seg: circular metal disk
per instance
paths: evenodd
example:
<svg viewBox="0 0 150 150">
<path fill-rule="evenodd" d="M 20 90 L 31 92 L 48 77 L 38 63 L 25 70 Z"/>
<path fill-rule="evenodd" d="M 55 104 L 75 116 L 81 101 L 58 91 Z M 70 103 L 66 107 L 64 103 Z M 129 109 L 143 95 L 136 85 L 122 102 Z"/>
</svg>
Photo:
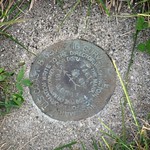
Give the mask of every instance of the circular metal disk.
<svg viewBox="0 0 150 150">
<path fill-rule="evenodd" d="M 102 49 L 88 42 L 81 40 L 71 40 L 57 43 L 51 46 L 45 50 L 37 56 L 32 64 L 30 72 L 30 79 L 33 83 L 33 86 L 30 87 L 30 92 L 36 105 L 47 115 L 55 119 L 64 121 L 71 120 L 77 120 L 84 119 L 93 115 L 97 113 L 102 110 L 105 105 L 108 101 L 114 90 L 115 86 L 115 69 L 114 69 L 110 59 Z"/>
</svg>

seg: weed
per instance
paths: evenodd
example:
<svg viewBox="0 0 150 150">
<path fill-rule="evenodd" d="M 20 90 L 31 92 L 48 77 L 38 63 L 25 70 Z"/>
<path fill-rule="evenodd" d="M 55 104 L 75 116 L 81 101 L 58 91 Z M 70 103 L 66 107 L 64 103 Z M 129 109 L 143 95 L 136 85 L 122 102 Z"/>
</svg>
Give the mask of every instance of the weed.
<svg viewBox="0 0 150 150">
<path fill-rule="evenodd" d="M 149 29 L 149 24 L 145 19 L 143 16 L 138 16 L 140 17 L 137 17 L 135 29 L 134 39 L 133 37 L 134 41 L 133 46 L 131 53 L 131 56 L 129 62 L 127 71 L 126 76 L 126 80 L 125 78 L 126 82 L 126 87 L 128 83 L 128 76 L 132 65 L 134 60 L 133 61 L 134 57 L 134 53 L 136 49 L 136 45 L 139 33 L 143 31 L 144 30 Z M 138 50 L 144 52 L 148 52 L 146 53 L 150 54 L 150 40 L 147 41 L 143 43 L 138 44 L 137 47 Z"/>
<path fill-rule="evenodd" d="M 146 53 L 150 54 L 150 39 L 145 42 L 141 43 L 137 45 L 137 49 L 142 52 L 146 52 Z"/>
<path fill-rule="evenodd" d="M 64 3 L 64 0 L 56 0 L 56 2 L 55 3 L 62 8 Z"/>
<path fill-rule="evenodd" d="M 108 145 L 113 148 L 110 149 L 117 149 L 115 148 L 126 149 L 124 150 L 129 149 L 129 150 L 134 149 L 139 149 L 148 150 L 148 148 L 150 145 L 150 137 L 147 136 L 147 133 L 149 129 L 147 129 L 149 128 L 145 129 L 142 133 L 143 127 L 140 126 L 135 114 L 134 110 L 132 106 L 132 103 L 130 99 L 125 85 L 123 81 L 116 65 L 114 61 L 113 62 L 114 66 L 116 70 L 118 76 L 123 90 L 127 101 L 133 118 L 135 126 L 136 126 L 136 134 L 135 134 L 133 139 L 132 140 L 134 141 L 130 141 L 128 144 L 126 137 L 124 139 L 125 134 L 122 135 L 124 136 L 119 137 L 115 135 L 109 127 L 101 121 L 101 122 L 106 129 L 110 131 L 111 134 L 109 134 L 104 132 L 102 132 L 106 135 L 110 137 L 115 140 L 115 144 L 113 145 Z M 124 116 L 124 111 L 122 111 L 123 115 L 122 116 Z M 122 110 L 124 110 L 123 106 L 122 105 Z M 125 122 L 123 117 L 123 121 L 121 122 Z M 124 130 L 124 127 L 123 128 Z M 143 134 L 144 133 L 146 134 Z"/>
<path fill-rule="evenodd" d="M 106 150 L 104 149 L 113 150 L 149 150 L 150 144 L 150 125 L 146 122 L 143 123 L 143 125 L 139 124 L 139 122 L 134 111 L 130 97 L 129 97 L 127 89 L 125 84 L 121 77 L 121 76 L 116 65 L 114 61 L 113 62 L 113 63 L 117 73 L 119 79 L 124 93 L 131 112 L 133 118 L 135 131 L 133 133 L 133 137 L 129 139 L 129 135 L 125 134 L 127 133 L 127 129 L 125 124 L 124 109 L 125 109 L 122 104 L 123 103 L 120 103 L 122 112 L 122 134 L 119 136 L 107 125 L 102 121 L 99 118 L 100 122 L 108 132 L 101 130 L 99 131 L 103 134 L 101 138 L 103 140 L 101 141 L 96 141 L 96 140 L 92 138 L 92 140 L 93 150 Z M 67 144 L 65 145 L 60 147 L 56 150 L 62 150 L 67 147 L 71 149 L 72 147 L 72 145 Z M 82 143 L 81 142 L 82 150 L 86 150 L 86 146 Z M 111 139 L 112 143 L 108 142 L 108 138 Z M 130 133 L 132 133 L 132 128 L 131 126 Z M 75 142 L 74 144 L 76 144 Z"/>
<path fill-rule="evenodd" d="M 35 55 L 34 53 L 29 51 L 20 41 L 19 43 L 19 40 L 8 33 L 7 30 L 8 29 L 14 24 L 26 21 L 25 19 L 20 19 L 20 15 L 22 14 L 25 9 L 27 9 L 30 3 L 30 1 L 20 0 L 15 1 L 13 0 L 0 0 L 0 40 L 5 37 L 8 38 L 13 41 L 17 44 L 19 45 L 26 50 L 34 55 Z"/>
<path fill-rule="evenodd" d="M 97 4 L 101 7 L 99 8 L 102 8 L 109 17 L 110 15 L 110 14 L 109 10 L 106 6 L 103 0 L 96 0 Z"/>
<path fill-rule="evenodd" d="M 3 32 L 4 32 L 13 24 L 24 21 L 24 20 L 19 18 L 20 14 L 28 7 L 29 3 L 30 2 L 26 2 L 23 0 L 16 0 L 18 1 L 10 0 L 1 0 L 0 3 L 0 31 Z"/>
<path fill-rule="evenodd" d="M 148 29 L 149 27 L 148 22 L 146 22 L 144 17 L 142 16 L 141 16 L 137 18 L 136 29 L 136 30 L 138 33 L 145 29 Z M 148 40 L 144 42 L 137 45 L 137 49 L 142 52 L 146 52 L 146 53 L 150 54 L 150 39 L 148 39 Z"/>
<path fill-rule="evenodd" d="M 150 39 L 144 42 L 137 45 L 138 34 L 144 30 L 148 30 L 150 26 L 150 22 L 149 20 L 150 14 L 149 9 L 150 7 L 149 0 L 144 0 L 137 1 L 135 4 L 133 1 L 127 0 L 127 5 L 130 10 L 132 10 L 132 14 L 130 15 L 122 16 L 116 15 L 114 16 L 121 17 L 137 17 L 136 20 L 133 49 L 132 47 L 131 56 L 129 62 L 125 80 L 125 83 L 122 79 L 116 65 L 114 61 L 113 62 L 115 68 L 124 92 L 125 97 L 134 121 L 134 127 L 136 132 L 133 132 L 134 133 L 132 139 L 131 137 L 129 142 L 129 135 L 126 135 L 128 131 L 126 127 L 125 120 L 125 109 L 122 103 L 123 102 L 120 102 L 122 115 L 122 132 L 121 136 L 119 136 L 114 132 L 104 123 L 100 120 L 101 123 L 105 128 L 108 132 L 108 133 L 101 130 L 99 131 L 103 134 L 102 138 L 102 142 L 100 141 L 97 143 L 93 138 L 92 141 L 93 149 L 96 150 L 100 149 L 119 150 L 134 150 L 132 149 L 141 150 L 149 150 L 150 146 L 150 136 L 148 132 L 150 132 L 150 126 L 148 123 L 144 123 L 144 125 L 141 125 L 137 119 L 136 115 L 133 108 L 132 103 L 128 94 L 127 86 L 128 82 L 128 77 L 131 67 L 133 63 L 134 55 L 137 46 L 138 51 L 145 52 L 149 54 L 150 54 Z M 118 0 L 107 1 L 99 0 L 95 0 L 95 1 L 102 10 L 109 16 L 110 16 L 110 8 L 116 5 L 115 11 L 116 9 L 118 14 L 123 4 L 121 0 L 120 4 Z M 71 14 L 75 9 L 77 7 L 73 7 L 67 14 L 62 22 L 61 26 L 64 22 Z M 90 0 L 89 5 L 87 12 L 87 16 L 89 16 L 92 5 L 92 0 Z M 86 146 L 82 143 L 81 142 L 82 150 L 86 150 Z M 108 141 L 108 136 L 113 142 L 111 145 Z M 78 1 L 75 6 L 77 6 L 80 2 L 81 4 L 81 0 Z M 130 131 L 132 133 L 132 128 L 131 127 Z"/>
<path fill-rule="evenodd" d="M 5 69 L 4 68 L 0 68 L 0 115 L 4 115 L 10 112 L 12 108 L 19 108 L 22 104 L 24 102 L 23 93 L 23 87 L 26 86 L 30 86 L 31 84 L 30 80 L 24 78 L 24 67 L 22 67 L 19 72 L 15 80 L 14 73 L 5 71 Z"/>
<path fill-rule="evenodd" d="M 93 149 L 98 150 L 99 148 L 104 149 L 106 148 L 111 150 L 118 149 L 125 150 L 129 149 L 130 150 L 135 149 L 144 150 L 148 150 L 150 146 L 150 138 L 148 132 L 150 129 L 150 125 L 146 123 L 142 126 L 139 123 L 137 119 L 130 99 L 128 93 L 126 84 L 123 81 L 114 62 L 114 65 L 122 86 L 124 93 L 132 115 L 136 129 L 136 132 L 130 142 L 128 142 L 126 133 L 127 131 L 124 118 L 124 108 L 121 102 L 120 102 L 122 113 L 122 127 L 123 131 L 121 136 L 119 136 L 115 133 L 105 124 L 100 120 L 101 124 L 110 132 L 108 133 L 101 130 L 100 132 L 103 133 L 102 140 L 98 142 L 93 139 L 92 140 Z M 8 72 L 4 69 L 0 67 L 0 116 L 10 112 L 11 109 L 20 107 L 24 101 L 23 94 L 23 86 L 30 86 L 31 84 L 30 80 L 24 78 L 24 66 L 19 72 L 16 78 L 15 83 L 12 82 L 12 78 L 14 77 L 14 73 Z M 10 0 L 0 0 L 0 35 L 8 38 L 15 42 L 25 49 L 28 49 L 14 37 L 8 33 L 7 34 L 7 29 L 13 25 L 13 24 L 25 21 L 19 17 L 22 12 L 29 6 L 30 2 L 28 4 L 23 0 L 16 0 L 18 1 Z M 137 17 L 134 39 L 134 43 L 128 68 L 127 73 L 127 78 L 129 73 L 131 66 L 133 62 L 134 54 L 136 46 L 138 35 L 141 31 L 148 29 L 150 25 L 149 20 L 150 15 L 149 9 L 150 7 L 149 0 L 140 0 L 133 4 L 133 1 L 127 0 L 127 6 L 131 9 L 133 14 L 127 16 L 119 16 L 121 17 Z M 118 13 L 123 5 L 122 1 L 114 0 L 109 1 L 99 0 L 95 0 L 99 7 L 110 17 L 110 11 L 111 7 L 115 6 L 115 11 L 116 9 Z M 137 49 L 143 52 L 150 54 L 150 39 L 146 41 L 137 45 Z M 76 8 L 80 3 L 84 3 L 80 0 L 77 0 L 75 4 L 71 10 L 67 13 L 62 22 L 61 26 Z M 76 144 L 78 142 L 74 141 L 70 143 L 59 147 L 54 150 L 61 150 L 67 147 L 71 149 L 72 145 Z M 87 16 L 89 16 L 92 8 L 93 0 L 88 0 L 88 5 Z M 55 0 L 57 4 L 61 7 L 63 6 L 65 0 Z M 106 137 L 110 138 L 115 142 L 112 144 L 109 143 Z M 86 146 L 82 143 L 82 149 L 85 150 Z"/>
</svg>

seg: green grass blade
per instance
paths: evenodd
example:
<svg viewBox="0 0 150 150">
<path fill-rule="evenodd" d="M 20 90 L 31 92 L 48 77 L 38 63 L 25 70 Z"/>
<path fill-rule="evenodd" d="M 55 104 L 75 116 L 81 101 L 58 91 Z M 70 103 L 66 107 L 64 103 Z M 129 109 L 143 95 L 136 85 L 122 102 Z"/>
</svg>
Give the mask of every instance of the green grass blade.
<svg viewBox="0 0 150 150">
<path fill-rule="evenodd" d="M 125 85 L 118 70 L 118 69 L 114 60 L 112 60 L 114 66 L 116 70 L 118 76 L 121 84 L 126 98 L 131 112 L 132 114 L 132 116 L 137 127 L 140 132 L 139 128 L 139 125 L 137 120 L 136 117 L 135 112 L 134 112 L 132 104 L 130 99 Z"/>
<path fill-rule="evenodd" d="M 145 147 L 144 145 L 145 150 L 149 150 L 149 146 L 150 142 L 148 144 L 148 140 L 145 136 L 144 139 L 143 138 L 144 142 Z"/>
<path fill-rule="evenodd" d="M 23 44 L 19 42 L 17 38 L 15 38 L 11 35 L 5 32 L 1 31 L 0 30 L 0 35 L 3 35 L 15 42 L 15 43 L 19 45 L 23 48 L 28 52 L 34 55 L 35 57 L 36 55 L 36 54 L 28 50 Z"/>
<path fill-rule="evenodd" d="M 0 68 L 0 75 L 3 71 L 4 73 L 4 68 Z"/>
<path fill-rule="evenodd" d="M 98 140 L 99 146 L 101 149 L 101 150 L 105 150 L 101 142 L 99 141 Z"/>
<path fill-rule="evenodd" d="M 25 3 L 22 7 L 22 8 L 19 9 L 19 10 L 14 16 L 11 20 L 16 20 L 19 16 L 29 5 L 28 2 L 26 5 Z M 4 29 L 3 27 L 3 31 L 5 31 L 12 26 L 10 25 L 6 25 Z M 1 27 L 0 26 L 0 28 L 1 28 Z"/>
<path fill-rule="evenodd" d="M 146 12 L 142 14 L 142 13 L 133 14 L 129 15 L 116 15 L 116 14 L 112 16 L 123 18 L 130 18 L 143 16 L 144 17 L 150 17 L 150 13 L 149 15 L 150 12 Z"/>
<path fill-rule="evenodd" d="M 94 150 L 98 150 L 98 146 L 95 139 L 92 138 L 92 144 L 94 148 Z"/>
<path fill-rule="evenodd" d="M 23 48 L 27 50 L 28 50 L 26 47 L 15 38 L 11 35 L 5 32 L 1 31 L 0 30 L 0 35 L 3 35 L 10 39 L 19 45 Z"/>
<path fill-rule="evenodd" d="M 102 5 L 103 9 L 104 9 L 106 14 L 109 16 L 110 16 L 110 13 L 105 4 L 103 1 L 104 0 L 96 0 L 97 3 Z"/>
<path fill-rule="evenodd" d="M 117 137 L 106 132 L 102 130 L 98 130 L 105 135 L 106 135 L 111 138 L 115 140 L 119 138 L 120 137 Z"/>
<path fill-rule="evenodd" d="M 57 3 L 59 7 L 63 8 L 64 0 L 56 0 L 56 5 Z"/>
<path fill-rule="evenodd" d="M 128 8 L 130 8 L 132 11 L 132 7 L 130 1 L 132 0 L 127 0 Z"/>
<path fill-rule="evenodd" d="M 16 2 L 15 2 L 9 10 L 7 14 L 7 16 L 8 16 L 14 12 L 16 9 L 18 5 L 19 7 L 19 1 L 18 1 Z"/>
<path fill-rule="evenodd" d="M 32 85 L 32 82 L 28 79 L 24 79 L 21 81 L 22 85 L 23 85 L 28 87 Z"/>
<path fill-rule="evenodd" d="M 92 4 L 92 0 L 88 0 L 88 7 L 85 20 L 85 25 L 87 29 L 90 13 L 91 15 Z"/>
<path fill-rule="evenodd" d="M 130 150 L 129 146 L 125 144 L 127 143 L 123 141 L 120 137 L 112 135 L 108 133 L 101 130 L 100 131 L 100 132 L 109 137 L 112 139 L 114 139 L 114 141 L 116 141 L 121 145 L 124 147 L 125 147 L 126 150 Z"/>
<path fill-rule="evenodd" d="M 55 150 L 61 150 L 65 148 L 72 148 L 70 147 L 78 142 L 76 141 L 74 141 L 70 143 L 59 147 L 54 149 Z"/>
<path fill-rule="evenodd" d="M 17 14 L 12 18 L 15 19 L 29 6 L 29 2 L 28 4 L 24 4 L 20 9 L 18 12 L 19 13 L 15 13 Z"/>
<path fill-rule="evenodd" d="M 111 150 L 111 148 L 108 143 L 102 135 L 102 139 L 109 150 Z"/>
<path fill-rule="evenodd" d="M 136 5 L 142 4 L 148 2 L 150 0 L 141 0 L 136 2 L 138 3 Z"/>
<path fill-rule="evenodd" d="M 145 150 L 149 150 L 150 142 L 150 138 L 148 134 L 146 129 L 142 128 L 140 134 L 140 139 L 139 140 L 140 146 L 141 144 L 144 149 Z"/>
<path fill-rule="evenodd" d="M 87 12 L 87 16 L 90 16 L 91 12 L 92 5 L 92 1 L 90 0 L 88 0 L 88 7 Z"/>
<path fill-rule="evenodd" d="M 121 146 L 122 144 L 126 149 L 130 150 L 130 148 L 125 144 L 127 143 L 123 143 L 125 142 L 113 132 L 108 126 L 99 119 L 101 123 L 110 133 L 110 134 L 101 130 L 100 131 L 100 132 L 105 134 L 106 135 L 119 142 Z"/>
<path fill-rule="evenodd" d="M 72 13 L 80 3 L 80 0 L 77 0 L 76 4 L 73 6 L 73 8 L 69 11 L 68 12 L 61 23 L 58 28 L 58 32 L 66 20 Z"/>
<path fill-rule="evenodd" d="M 12 20 L 5 22 L 0 22 L 0 26 L 9 25 L 15 24 L 16 23 L 20 23 L 26 21 L 26 19 L 18 19 L 16 20 Z"/>
<path fill-rule="evenodd" d="M 7 4 L 6 7 L 4 6 L 4 11 L 3 11 L 3 14 L 1 15 L 2 18 L 7 18 L 8 17 L 7 15 L 10 8 L 12 7 L 13 4 L 13 2 L 9 1 L 10 2 L 6 1 Z M 8 2 L 8 3 L 7 2 Z M 6 9 L 5 9 L 6 8 Z"/>
<path fill-rule="evenodd" d="M 16 83 L 16 87 L 19 93 L 19 94 L 23 94 L 23 88 L 21 84 L 22 83 Z"/>
<path fill-rule="evenodd" d="M 104 123 L 103 122 L 101 119 L 99 119 L 100 123 L 109 131 L 114 138 L 119 139 L 119 138 L 108 126 Z"/>
<path fill-rule="evenodd" d="M 22 80 L 23 80 L 25 72 L 25 67 L 23 66 L 20 70 L 16 78 L 17 79 L 17 83 L 21 81 Z"/>
<path fill-rule="evenodd" d="M 85 144 L 82 142 L 81 141 L 82 150 L 86 150 Z"/>
<path fill-rule="evenodd" d="M 131 150 L 135 150 L 135 147 L 134 149 L 132 145 L 130 145 Z"/>
<path fill-rule="evenodd" d="M 126 131 L 125 120 L 125 116 L 124 107 L 120 99 L 121 112 L 122 118 L 122 129 L 123 141 L 126 141 Z"/>
<path fill-rule="evenodd" d="M 1 102 L 0 100 L 0 106 L 3 106 L 9 108 L 15 107 L 13 108 L 20 108 L 17 106 L 9 103 Z"/>
<path fill-rule="evenodd" d="M 21 9 L 20 7 L 19 10 L 14 16 L 12 19 L 12 20 L 16 20 L 23 11 L 27 8 L 29 4 L 24 4 Z M 6 31 L 10 26 L 11 28 L 11 25 L 7 25 L 3 31 Z"/>
</svg>

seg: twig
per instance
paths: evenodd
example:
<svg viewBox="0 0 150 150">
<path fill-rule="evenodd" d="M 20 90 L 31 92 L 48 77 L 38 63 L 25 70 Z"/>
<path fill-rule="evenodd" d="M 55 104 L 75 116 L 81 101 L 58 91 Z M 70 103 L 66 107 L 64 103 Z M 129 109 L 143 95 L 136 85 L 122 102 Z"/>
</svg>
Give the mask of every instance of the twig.
<svg viewBox="0 0 150 150">
<path fill-rule="evenodd" d="M 120 35 L 118 36 L 124 36 L 133 32 L 134 30 L 135 29 L 131 30 L 127 32 Z"/>
<path fill-rule="evenodd" d="M 112 15 L 115 16 L 123 18 L 124 16 L 124 18 L 137 17 L 141 16 L 146 17 L 150 17 L 150 14 L 135 14 L 131 15 Z"/>
<path fill-rule="evenodd" d="M 0 123 L 0 128 L 1 128 L 5 120 L 5 117 L 2 121 L 1 125 Z"/>
<path fill-rule="evenodd" d="M 36 0 L 31 0 L 29 11 L 33 8 L 34 2 L 36 2 Z"/>
<path fill-rule="evenodd" d="M 1 150 L 4 145 L 6 145 L 6 143 L 3 143 L 0 148 L 0 150 Z"/>
</svg>

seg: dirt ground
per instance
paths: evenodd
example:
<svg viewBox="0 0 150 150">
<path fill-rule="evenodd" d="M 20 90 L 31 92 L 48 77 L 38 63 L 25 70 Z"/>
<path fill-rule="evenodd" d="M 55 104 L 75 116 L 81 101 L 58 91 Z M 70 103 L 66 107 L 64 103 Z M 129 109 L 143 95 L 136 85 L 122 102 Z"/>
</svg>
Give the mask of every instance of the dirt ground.
<svg viewBox="0 0 150 150">
<path fill-rule="evenodd" d="M 133 44 L 133 36 L 135 24 L 134 18 L 124 18 L 108 17 L 105 15 L 100 13 L 98 7 L 95 6 L 92 10 L 91 15 L 88 19 L 86 25 L 86 14 L 87 6 L 77 8 L 65 22 L 60 31 L 58 33 L 58 28 L 66 13 L 70 8 L 74 2 L 68 2 L 64 10 L 56 6 L 53 6 L 49 0 L 38 0 L 35 4 L 31 12 L 25 12 L 24 17 L 30 19 L 24 23 L 16 24 L 8 31 L 20 40 L 31 51 L 38 54 L 47 47 L 61 40 L 74 39 L 84 39 L 96 44 L 104 49 L 111 58 L 115 60 L 121 74 L 124 78 L 127 69 Z M 105 128 L 100 124 L 99 117 L 117 133 L 119 133 L 121 128 L 121 115 L 120 100 L 123 99 L 123 94 L 121 86 L 117 77 L 115 91 L 110 100 L 103 110 L 91 117 L 80 121 L 71 121 L 63 122 L 52 119 L 43 114 L 36 106 L 33 101 L 28 88 L 26 88 L 24 94 L 26 101 L 20 109 L 15 110 L 10 114 L 0 119 L 0 150 L 52 150 L 57 146 L 76 140 L 80 143 L 73 147 L 75 148 L 81 148 L 80 141 L 84 142 L 88 150 L 93 150 L 92 146 L 91 137 L 101 141 L 101 133 L 98 131 Z M 150 56 L 144 53 L 139 52 L 135 52 L 135 56 L 129 77 L 129 94 L 138 117 L 142 119 L 147 116 L 150 106 Z M 0 66 L 2 66 L 14 70 L 18 70 L 18 65 L 20 61 L 25 61 L 27 69 L 26 72 L 26 76 L 29 77 L 30 66 L 33 61 L 35 56 L 25 50 L 8 39 L 4 39 L 0 44 L 1 47 L 0 52 Z M 138 42 L 147 39 L 150 33 L 146 32 L 139 35 Z M 127 104 L 126 117 L 126 124 L 130 123 L 131 119 L 131 115 Z"/>
</svg>

